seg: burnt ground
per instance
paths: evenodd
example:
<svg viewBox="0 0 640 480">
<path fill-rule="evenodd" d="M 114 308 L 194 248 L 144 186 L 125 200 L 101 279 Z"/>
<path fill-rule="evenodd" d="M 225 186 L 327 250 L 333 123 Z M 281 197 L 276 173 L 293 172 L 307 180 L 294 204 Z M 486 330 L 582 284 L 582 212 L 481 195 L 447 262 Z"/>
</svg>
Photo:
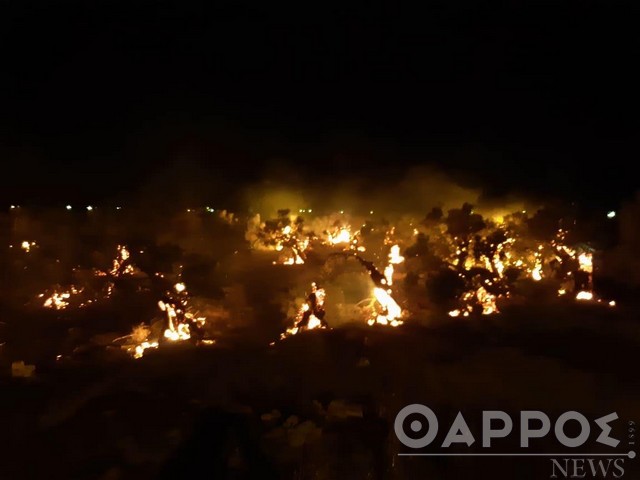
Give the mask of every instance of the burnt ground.
<svg viewBox="0 0 640 480">
<path fill-rule="evenodd" d="M 626 309 L 576 305 L 563 307 L 519 306 L 492 318 L 462 319 L 430 327 L 406 326 L 396 329 L 347 325 L 333 330 L 306 332 L 270 346 L 252 340 L 246 331 L 229 332 L 210 347 L 176 343 L 147 353 L 143 359 L 133 360 L 117 348 L 100 346 L 87 348 L 53 362 L 40 362 L 32 378 L 11 378 L 8 374 L 7 346 L 3 347 L 0 405 L 2 452 L 0 478 L 23 479 L 287 478 L 298 479 L 422 478 L 427 479 L 548 479 L 552 472 L 549 458 L 494 458 L 400 457 L 396 454 L 411 451 L 397 442 L 392 426 L 396 412 L 409 403 L 424 403 L 437 412 L 441 426 L 435 444 L 440 443 L 457 412 L 462 411 L 478 443 L 481 439 L 481 410 L 505 410 L 514 418 L 514 440 L 495 440 L 494 452 L 516 451 L 519 410 L 532 409 L 545 411 L 553 420 L 566 410 L 577 410 L 592 420 L 614 411 L 620 415 L 612 434 L 623 441 L 618 450 L 627 451 L 627 422 L 640 420 L 640 378 L 636 372 L 640 337 L 635 313 Z M 548 439 L 532 440 L 533 452 L 560 451 L 557 444 Z M 625 478 L 640 478 L 638 459 L 625 461 Z M 607 452 L 609 447 L 595 444 L 596 428 L 582 451 Z M 477 444 L 469 449 L 458 447 L 453 451 L 482 451 Z"/>
</svg>

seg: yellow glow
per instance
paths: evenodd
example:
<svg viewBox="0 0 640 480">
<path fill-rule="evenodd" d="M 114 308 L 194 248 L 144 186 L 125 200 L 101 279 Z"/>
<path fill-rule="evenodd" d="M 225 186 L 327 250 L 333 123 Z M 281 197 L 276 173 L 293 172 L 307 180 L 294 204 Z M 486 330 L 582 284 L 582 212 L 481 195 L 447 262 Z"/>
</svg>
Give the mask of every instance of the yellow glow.
<svg viewBox="0 0 640 480">
<path fill-rule="evenodd" d="M 329 234 L 329 242 L 333 245 L 344 243 L 350 243 L 352 239 L 351 234 L 349 229 L 345 227 L 340 229 L 336 234 Z"/>
<path fill-rule="evenodd" d="M 541 265 L 536 265 L 536 266 L 532 271 L 531 273 L 532 277 L 533 280 L 538 281 L 542 280 L 541 267 Z"/>
<path fill-rule="evenodd" d="M 149 349 L 150 348 L 156 348 L 159 346 L 158 342 L 151 342 L 145 341 L 135 347 L 134 356 L 134 358 L 138 359 L 143 357 L 145 350 Z"/>
<path fill-rule="evenodd" d="M 578 259 L 580 267 L 580 270 L 590 273 L 594 272 L 593 271 L 593 258 L 592 254 L 588 253 L 583 253 L 579 255 Z"/>
<path fill-rule="evenodd" d="M 404 257 L 400 255 L 400 247 L 397 245 L 393 245 L 391 248 L 389 255 L 389 262 L 392 264 L 398 264 L 404 262 L 405 258 Z"/>
<path fill-rule="evenodd" d="M 402 311 L 400 307 L 397 303 L 391 296 L 388 291 L 378 287 L 376 287 L 373 292 L 376 300 L 382 307 L 385 313 L 377 315 L 375 322 L 384 325 L 390 324 L 394 320 L 397 326 L 403 322 L 398 320 L 402 317 Z"/>
<path fill-rule="evenodd" d="M 287 337 L 298 334 L 301 330 L 297 326 L 303 318 L 304 314 L 312 307 L 306 300 L 299 309 L 292 327 L 286 329 L 286 331 L 280 336 L 281 340 L 285 339 Z M 314 293 L 317 307 L 322 308 L 324 304 L 326 296 L 325 290 L 322 288 L 318 288 L 314 281 L 311 286 L 312 293 Z M 320 319 L 313 314 L 311 314 L 305 327 L 306 330 L 311 330 L 325 328 Z"/>
<path fill-rule="evenodd" d="M 588 291 L 579 291 L 576 296 L 576 300 L 586 300 L 588 301 L 593 299 L 593 293 Z"/>
</svg>

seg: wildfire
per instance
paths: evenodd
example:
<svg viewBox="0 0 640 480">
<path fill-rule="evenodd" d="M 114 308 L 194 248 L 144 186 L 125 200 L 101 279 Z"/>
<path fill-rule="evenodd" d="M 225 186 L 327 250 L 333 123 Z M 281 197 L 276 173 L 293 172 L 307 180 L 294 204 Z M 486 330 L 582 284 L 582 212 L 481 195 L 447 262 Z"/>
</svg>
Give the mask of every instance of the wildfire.
<svg viewBox="0 0 640 480">
<path fill-rule="evenodd" d="M 616 301 L 600 299 L 594 289 L 594 250 L 587 244 L 573 242 L 565 229 L 533 229 L 531 219 L 524 210 L 495 219 L 483 218 L 466 204 L 460 209 L 454 209 L 445 216 L 442 211 L 427 215 L 426 220 L 404 219 L 392 227 L 384 220 L 350 218 L 327 215 L 305 223 L 300 215 L 291 215 L 288 210 L 280 211 L 277 218 L 263 222 L 258 215 L 249 220 L 245 236 L 252 248 L 270 252 L 280 265 L 306 265 L 294 272 L 314 273 L 306 270 L 323 267 L 322 258 L 356 258 L 368 271 L 373 284 L 365 292 L 367 307 L 354 312 L 364 324 L 398 327 L 408 320 L 412 299 L 428 292 L 429 302 L 420 307 L 454 318 L 499 314 L 501 305 L 511 298 L 531 294 L 542 295 L 550 290 L 565 302 L 574 301 L 600 303 L 615 307 Z M 150 329 L 139 327 L 127 348 L 134 358 L 141 358 L 148 349 L 162 348 L 163 343 L 189 341 L 205 344 L 204 329 L 207 319 L 193 310 L 186 285 L 180 282 L 173 284 L 157 304 L 165 324 L 151 335 Z M 138 270 L 133 263 L 131 252 L 126 245 L 118 245 L 113 260 L 94 273 L 105 281 L 94 279 L 82 285 L 75 276 L 73 283 L 83 286 L 58 287 L 40 295 L 36 301 L 45 308 L 56 310 L 81 307 L 100 299 L 107 299 L 116 288 L 129 288 L 133 282 L 117 281 L 119 277 L 135 274 Z M 285 338 L 303 331 L 329 328 L 325 320 L 326 290 L 313 282 L 302 303 L 290 315 L 294 322 L 280 337 Z M 37 243 L 23 240 L 20 247 L 26 252 L 31 252 Z M 229 224 L 237 224 L 238 218 L 224 210 L 224 217 Z M 327 263 L 319 278 L 326 279 L 333 271 Z M 161 282 L 165 274 L 157 273 L 153 278 L 154 282 Z M 366 251 L 367 261 L 359 254 Z M 81 301 L 73 296 L 82 293 Z M 217 212 L 208 206 L 206 212 Z M 312 213 L 310 208 L 299 213 Z"/>
<path fill-rule="evenodd" d="M 593 273 L 593 257 L 591 253 L 583 253 L 578 256 L 579 266 L 580 264 L 580 270 L 584 271 L 588 273 Z"/>
<path fill-rule="evenodd" d="M 279 252 L 283 252 L 278 263 L 285 265 L 301 265 L 305 263 L 305 251 L 309 246 L 310 241 L 309 237 L 309 233 L 304 231 L 302 217 L 289 216 L 289 210 L 284 210 L 279 212 L 279 216 L 275 219 L 262 222 L 258 213 L 248 221 L 245 237 L 250 243 L 253 248 L 264 250 L 270 250 Z"/>
<path fill-rule="evenodd" d="M 191 310 L 188 304 L 188 293 L 184 283 L 179 282 L 173 286 L 176 296 L 169 292 L 165 299 L 158 302 L 159 309 L 166 314 L 167 327 L 164 331 L 163 335 L 165 339 L 172 341 L 182 341 L 191 339 L 194 333 L 202 338 L 202 328 L 206 322 L 206 318 L 197 316 Z"/>
<path fill-rule="evenodd" d="M 136 359 L 142 358 L 146 350 L 160 347 L 158 341 L 149 340 L 151 333 L 150 328 L 144 324 L 140 324 L 133 328 L 132 333 L 124 337 L 114 340 L 115 341 L 125 340 L 129 341 L 122 347 L 124 349 Z"/>
<path fill-rule="evenodd" d="M 449 263 L 449 268 L 458 273 L 461 283 L 465 285 L 464 292 L 459 298 L 459 306 L 448 312 L 451 317 L 467 316 L 476 311 L 485 315 L 499 313 L 496 303 L 499 297 L 509 297 L 515 281 L 524 275 L 536 282 L 551 281 L 561 283 L 557 293 L 559 297 L 571 292 L 579 300 L 586 300 L 589 294 L 594 298 L 592 277 L 593 271 L 593 254 L 585 247 L 573 248 L 565 244 L 568 231 L 558 228 L 555 237 L 546 242 L 532 242 L 527 235 L 527 219 L 526 212 L 503 216 L 499 222 L 485 221 L 468 206 L 462 208 L 454 211 L 456 216 L 450 215 L 444 225 L 431 225 L 429 246 Z"/>
<path fill-rule="evenodd" d="M 358 230 L 353 230 L 351 226 L 343 221 L 339 221 L 331 228 L 322 233 L 327 237 L 322 241 L 326 245 L 340 247 L 344 251 L 348 250 L 360 252 L 365 252 L 366 250 L 365 246 L 361 244 L 360 231 Z"/>
<path fill-rule="evenodd" d="M 31 248 L 36 246 L 36 242 L 23 241 L 21 244 L 21 249 L 28 253 L 31 251 Z"/>
<path fill-rule="evenodd" d="M 94 275 L 102 277 L 108 276 L 117 277 L 134 274 L 136 270 L 134 265 L 131 262 L 131 257 L 130 252 L 126 246 L 118 244 L 116 256 L 112 262 L 112 267 L 108 271 L 96 270 Z"/>
<path fill-rule="evenodd" d="M 150 348 L 156 348 L 159 346 L 158 342 L 151 342 L 143 341 L 143 342 L 136 346 L 134 351 L 134 355 L 133 355 L 135 359 L 138 359 L 143 357 L 145 350 L 149 349 Z"/>
<path fill-rule="evenodd" d="M 593 300 L 593 293 L 589 291 L 581 291 L 576 294 L 576 300 Z"/>
<path fill-rule="evenodd" d="M 130 253 L 126 246 L 118 245 L 117 249 L 118 253 L 117 257 L 113 261 L 112 268 L 110 272 L 113 276 L 129 275 L 134 273 L 134 269 L 133 265 L 127 262 L 130 258 Z"/>
<path fill-rule="evenodd" d="M 348 243 L 349 245 L 352 241 L 352 236 L 349 227 L 344 227 L 339 229 L 337 233 L 329 233 L 328 238 L 328 242 L 332 245 Z"/>
<path fill-rule="evenodd" d="M 402 325 L 402 321 L 403 311 L 392 295 L 392 289 L 389 287 L 393 280 L 394 269 L 393 265 L 401 263 L 405 260 L 400 254 L 400 250 L 398 244 L 391 247 L 388 257 L 389 262 L 382 274 L 376 269 L 372 262 L 369 262 L 356 255 L 355 257 L 368 271 L 371 278 L 375 285 L 372 294 L 379 307 L 373 314 L 366 322 L 371 326 L 377 324 L 395 327 Z"/>
<path fill-rule="evenodd" d="M 400 255 L 400 247 L 397 245 L 393 245 L 390 250 L 389 257 L 389 263 L 392 264 L 399 264 L 404 262 L 405 258 L 404 257 Z"/>
<path fill-rule="evenodd" d="M 151 338 L 151 330 L 143 324 L 135 327 L 132 333 L 124 338 L 130 339 L 130 343 L 123 347 L 136 359 L 144 357 L 145 350 L 159 348 L 162 339 L 172 342 L 191 340 L 199 344 L 214 344 L 214 340 L 204 339 L 204 332 L 203 328 L 207 318 L 198 316 L 191 308 L 188 302 L 188 292 L 185 283 L 179 282 L 173 285 L 172 291 L 167 292 L 164 299 L 158 302 L 158 306 L 165 318 L 166 326 L 162 334 L 162 338 Z"/>
<path fill-rule="evenodd" d="M 538 281 L 542 280 L 542 267 L 541 262 L 537 261 L 535 266 L 531 273 L 532 279 L 536 281 Z"/>
<path fill-rule="evenodd" d="M 301 331 L 319 329 L 328 327 L 324 319 L 325 314 L 324 305 L 326 294 L 324 288 L 319 288 L 315 282 L 311 286 L 311 291 L 307 296 L 304 302 L 297 313 L 295 320 L 294 325 L 286 330 L 285 333 L 281 334 L 281 339 L 297 334 Z"/>
<path fill-rule="evenodd" d="M 393 298 L 391 295 L 391 290 L 385 290 L 379 287 L 375 287 L 373 293 L 376 300 L 382 308 L 382 312 L 376 315 L 375 317 L 368 320 L 369 325 L 379 324 L 382 325 L 388 325 L 395 327 L 402 325 L 403 321 L 401 320 L 402 314 L 402 309 Z"/>
<path fill-rule="evenodd" d="M 49 296 L 44 300 L 43 307 L 52 309 L 57 310 L 63 310 L 67 308 L 70 303 L 69 301 L 72 295 L 76 295 L 83 291 L 83 289 L 78 289 L 72 285 L 69 290 L 65 291 L 55 291 Z M 39 295 L 39 298 L 45 298 L 45 293 Z"/>
<path fill-rule="evenodd" d="M 389 255 L 389 262 L 384 271 L 384 275 L 387 285 L 391 286 L 393 283 L 394 265 L 404 262 L 405 258 L 400 255 L 400 247 L 397 245 L 392 245 Z"/>
<path fill-rule="evenodd" d="M 493 295 L 487 291 L 484 287 L 480 287 L 477 291 L 477 297 L 478 301 L 482 307 L 482 315 L 488 315 L 499 312 L 496 305 L 496 295 Z"/>
</svg>

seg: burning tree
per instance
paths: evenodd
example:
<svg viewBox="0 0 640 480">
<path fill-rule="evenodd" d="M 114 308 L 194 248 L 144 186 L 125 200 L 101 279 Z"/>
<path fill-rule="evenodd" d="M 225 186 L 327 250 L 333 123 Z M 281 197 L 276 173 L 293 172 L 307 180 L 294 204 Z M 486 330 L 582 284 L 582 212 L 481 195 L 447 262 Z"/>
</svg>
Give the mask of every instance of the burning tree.
<svg viewBox="0 0 640 480">
<path fill-rule="evenodd" d="M 326 314 L 324 307 L 325 298 L 326 294 L 324 288 L 319 288 L 314 281 L 311 285 L 311 291 L 306 297 L 296 316 L 294 326 L 288 329 L 281 336 L 281 340 L 291 335 L 294 335 L 302 331 L 315 329 L 319 328 L 324 329 L 329 327 L 324 318 Z"/>
<path fill-rule="evenodd" d="M 197 313 L 193 312 L 189 305 L 189 295 L 187 290 L 185 284 L 180 282 L 175 284 L 172 290 L 167 291 L 163 299 L 158 302 L 159 309 L 165 313 L 166 323 L 167 327 L 164 331 L 163 338 L 171 341 L 188 340 L 198 343 L 204 339 L 204 332 L 203 328 L 206 318 L 197 316 Z"/>
<path fill-rule="evenodd" d="M 306 257 L 304 253 L 309 244 L 309 237 L 304 231 L 302 217 L 290 215 L 290 210 L 279 210 L 277 218 L 261 222 L 259 214 L 250 219 L 245 237 L 253 248 L 283 252 L 282 263 L 290 265 L 297 264 L 303 264 Z"/>
<path fill-rule="evenodd" d="M 499 312 L 498 301 L 522 292 L 523 282 L 545 282 L 555 285 L 559 297 L 571 292 L 577 300 L 593 299 L 592 264 L 592 249 L 586 245 L 569 246 L 566 242 L 568 232 L 558 227 L 560 221 L 556 220 L 556 228 L 551 235 L 541 238 L 538 217 L 545 216 L 548 224 L 547 211 L 529 218 L 525 212 L 517 212 L 498 220 L 486 219 L 473 211 L 472 205 L 466 204 L 462 208 L 449 211 L 447 216 L 430 214 L 422 225 L 424 232 L 418 232 L 414 244 L 407 249 L 407 256 L 413 259 L 410 263 L 414 270 L 411 275 L 412 281 L 423 278 L 436 303 L 454 305 L 448 314 L 453 317 L 466 316 L 476 313 L 487 315 Z"/>
</svg>

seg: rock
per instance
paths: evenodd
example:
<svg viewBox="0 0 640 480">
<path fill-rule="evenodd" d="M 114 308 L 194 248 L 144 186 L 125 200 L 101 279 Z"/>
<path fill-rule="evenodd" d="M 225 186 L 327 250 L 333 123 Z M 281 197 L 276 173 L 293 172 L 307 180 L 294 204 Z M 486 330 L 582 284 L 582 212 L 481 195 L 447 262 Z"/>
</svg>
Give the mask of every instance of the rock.
<svg viewBox="0 0 640 480">
<path fill-rule="evenodd" d="M 57 399 L 48 407 L 46 412 L 41 415 L 40 420 L 41 427 L 45 428 L 49 428 L 62 423 L 73 416 L 85 405 L 93 399 L 98 398 L 108 392 L 114 382 L 110 380 L 106 380 L 92 385 L 79 392 L 71 391 L 69 395 L 61 399 Z"/>
<path fill-rule="evenodd" d="M 327 411 L 327 416 L 340 419 L 345 419 L 349 417 L 363 418 L 363 409 L 361 405 L 348 403 L 344 400 L 333 400 L 329 405 Z"/>
<path fill-rule="evenodd" d="M 298 424 L 299 422 L 299 418 L 294 415 L 289 416 L 282 426 L 285 428 L 291 428 Z"/>
<path fill-rule="evenodd" d="M 230 406 L 229 405 L 228 410 L 230 413 L 234 413 L 242 415 L 253 415 L 253 410 L 250 406 L 238 404 L 234 404 Z"/>
<path fill-rule="evenodd" d="M 272 412 L 262 414 L 261 416 L 261 420 L 266 423 L 272 423 L 276 421 L 281 418 L 281 413 L 277 410 L 275 409 L 271 411 Z"/>
<path fill-rule="evenodd" d="M 35 372 L 35 365 L 28 365 L 23 362 L 25 361 L 14 361 L 11 366 L 12 377 L 17 378 L 28 378 L 33 376 Z"/>
<path fill-rule="evenodd" d="M 100 346 L 104 346 L 104 347 L 112 345 L 112 342 L 116 339 L 122 335 L 117 332 L 111 332 L 109 333 L 98 334 L 91 337 L 90 342 L 96 345 Z"/>
<path fill-rule="evenodd" d="M 280 440 L 284 438 L 287 432 L 283 427 L 277 427 L 269 431 L 264 434 L 264 438 L 270 440 Z"/>
<path fill-rule="evenodd" d="M 357 367 L 365 367 L 370 366 L 370 362 L 368 358 L 364 357 L 362 357 L 358 360 L 357 364 Z"/>
<path fill-rule="evenodd" d="M 228 468 L 235 469 L 240 469 L 244 467 L 244 462 L 241 454 L 237 446 L 233 451 L 229 457 L 227 462 Z"/>
<path fill-rule="evenodd" d="M 165 436 L 167 444 L 176 447 L 184 440 L 182 432 L 178 429 L 173 429 L 165 433 Z"/>
<path fill-rule="evenodd" d="M 100 480 L 118 480 L 122 478 L 123 476 L 122 471 L 120 468 L 116 467 L 112 467 L 107 471 L 100 477 Z"/>
<path fill-rule="evenodd" d="M 289 430 L 287 436 L 290 447 L 300 447 L 306 443 L 308 443 L 317 439 L 321 436 L 322 430 L 313 422 L 308 420 L 301 423 L 295 427 Z"/>
<path fill-rule="evenodd" d="M 326 412 L 323 407 L 321 403 L 317 400 L 313 400 L 312 405 L 314 413 L 315 414 L 323 417 L 326 416 Z"/>
</svg>

